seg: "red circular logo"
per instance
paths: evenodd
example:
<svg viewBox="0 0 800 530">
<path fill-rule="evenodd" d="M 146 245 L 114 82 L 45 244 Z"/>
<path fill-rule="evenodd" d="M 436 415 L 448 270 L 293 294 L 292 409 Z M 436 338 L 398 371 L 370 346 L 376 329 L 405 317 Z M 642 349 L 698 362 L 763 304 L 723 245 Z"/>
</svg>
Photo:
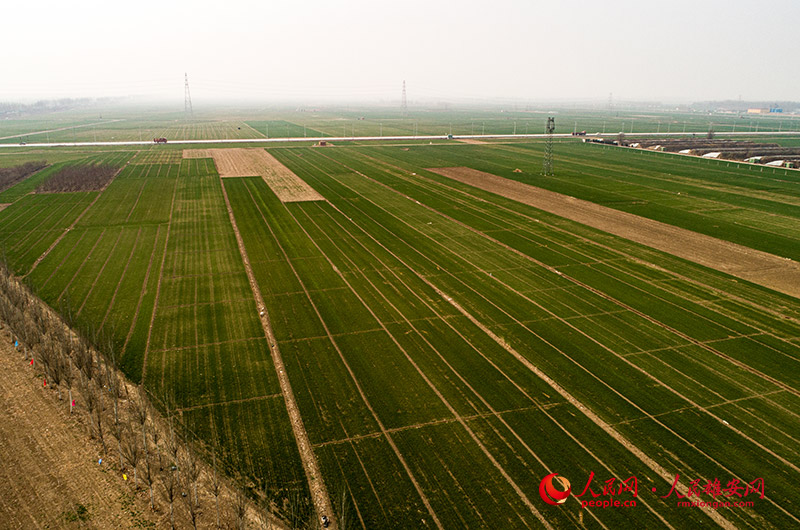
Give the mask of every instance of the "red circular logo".
<svg viewBox="0 0 800 530">
<path fill-rule="evenodd" d="M 551 473 L 545 477 L 541 482 L 539 488 L 540 495 L 545 502 L 551 505 L 556 505 L 564 503 L 572 491 L 570 483 L 566 478 L 558 476 L 558 473 Z M 565 489 L 563 491 L 556 489 L 554 482 L 558 482 L 559 486 Z"/>
</svg>

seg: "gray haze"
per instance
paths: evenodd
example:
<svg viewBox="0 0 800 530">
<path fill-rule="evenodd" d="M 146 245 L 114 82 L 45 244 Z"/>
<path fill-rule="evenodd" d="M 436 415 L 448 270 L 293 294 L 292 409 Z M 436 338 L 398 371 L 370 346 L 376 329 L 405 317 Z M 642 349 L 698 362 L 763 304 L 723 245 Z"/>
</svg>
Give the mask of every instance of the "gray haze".
<svg viewBox="0 0 800 530">
<path fill-rule="evenodd" d="M 173 1 L 138 2 L 48 0 L 36 2 L 9 1 L 2 7 L 4 25 L 0 40 L 4 54 L 0 71 L 0 101 L 63 97 L 142 96 L 183 101 L 184 73 L 188 71 L 193 101 L 232 100 L 332 100 L 399 101 L 402 81 L 407 80 L 409 101 L 457 98 L 511 98 L 523 100 L 576 99 L 604 101 L 612 92 L 615 100 L 682 101 L 710 99 L 800 100 L 799 38 L 800 1 L 569 1 L 362 1 L 241 1 Z"/>
</svg>

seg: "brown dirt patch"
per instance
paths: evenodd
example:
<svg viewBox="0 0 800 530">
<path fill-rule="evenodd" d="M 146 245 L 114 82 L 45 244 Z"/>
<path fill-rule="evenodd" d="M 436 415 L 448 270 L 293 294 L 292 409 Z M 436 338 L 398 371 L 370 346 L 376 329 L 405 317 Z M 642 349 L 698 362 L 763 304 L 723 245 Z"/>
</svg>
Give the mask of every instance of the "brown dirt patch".
<svg viewBox="0 0 800 530">
<path fill-rule="evenodd" d="M 77 388 L 73 390 L 77 403 L 76 413 L 69 415 L 66 389 L 62 389 L 63 399 L 58 401 L 55 389 L 43 387 L 41 371 L 29 365 L 21 350 L 16 352 L 8 332 L 3 331 L 0 337 L 0 465 L 0 528 L 20 529 L 41 528 L 169 528 L 169 509 L 160 484 L 156 485 L 156 511 L 150 509 L 148 491 L 140 481 L 138 490 L 134 491 L 130 469 L 119 470 L 112 436 L 108 435 L 110 452 L 103 457 L 103 465 L 97 463 L 102 453 L 101 445 L 88 437 L 82 396 Z M 210 483 L 212 472 L 207 464 L 201 464 L 202 470 L 197 491 L 201 501 L 199 528 L 216 527 L 216 511 Z M 220 497 L 221 522 L 224 528 L 232 528 L 235 523 L 234 508 L 237 491 L 227 479 L 223 479 Z M 264 513 L 248 500 L 245 514 L 249 527 L 263 527 Z M 175 504 L 175 520 L 177 528 L 191 528 L 190 517 L 179 498 Z M 158 417 L 156 421 L 163 441 L 167 432 L 165 419 Z M 126 393 L 133 401 L 138 392 L 138 387 L 126 382 Z M 285 529 L 286 524 L 270 516 L 270 528 Z M 79 505 L 87 509 L 85 520 L 77 519 Z M 122 472 L 128 473 L 128 482 L 123 479 Z"/>
<path fill-rule="evenodd" d="M 470 138 L 460 138 L 462 139 L 457 139 L 457 141 L 468 144 L 483 145 L 487 143 L 481 140 Z"/>
<path fill-rule="evenodd" d="M 143 521 L 157 522 L 160 516 L 149 511 L 146 500 L 133 497 L 121 476 L 105 465 L 98 465 L 99 450 L 89 441 L 84 427 L 77 421 L 78 415 L 68 416 L 66 400 L 59 402 L 53 399 L 53 391 L 43 388 L 41 377 L 34 378 L 34 371 L 10 344 L 4 333 L 0 340 L 0 452 L 3 456 L 0 472 L 0 526 L 7 528 L 61 528 L 70 526 L 67 518 L 70 511 L 76 514 L 76 505 L 84 505 L 88 510 L 88 522 L 71 524 L 75 527 L 130 528 Z"/>
<path fill-rule="evenodd" d="M 182 152 L 182 158 L 185 159 L 211 158 L 212 158 L 211 149 L 184 149 Z"/>
<path fill-rule="evenodd" d="M 795 297 L 800 297 L 800 264 L 794 261 L 723 240 L 603 206 L 465 167 L 428 169 L 433 172 L 472 186 L 509 198 L 545 211 L 694 262 Z"/>
<path fill-rule="evenodd" d="M 234 148 L 230 149 L 209 149 L 214 160 L 219 174 L 222 178 L 231 177 L 261 176 L 282 202 L 293 202 L 325 200 L 322 196 L 264 149 L 256 148 Z"/>
</svg>

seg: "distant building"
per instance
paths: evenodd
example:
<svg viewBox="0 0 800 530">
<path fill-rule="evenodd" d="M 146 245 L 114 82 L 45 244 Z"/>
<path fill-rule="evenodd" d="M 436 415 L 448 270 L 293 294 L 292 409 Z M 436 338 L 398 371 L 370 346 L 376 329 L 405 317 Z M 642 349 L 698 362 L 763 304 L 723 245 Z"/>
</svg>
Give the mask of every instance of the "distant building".
<svg viewBox="0 0 800 530">
<path fill-rule="evenodd" d="M 769 108 L 748 108 L 747 111 L 748 114 L 767 114 L 771 111 L 770 110 Z"/>
</svg>

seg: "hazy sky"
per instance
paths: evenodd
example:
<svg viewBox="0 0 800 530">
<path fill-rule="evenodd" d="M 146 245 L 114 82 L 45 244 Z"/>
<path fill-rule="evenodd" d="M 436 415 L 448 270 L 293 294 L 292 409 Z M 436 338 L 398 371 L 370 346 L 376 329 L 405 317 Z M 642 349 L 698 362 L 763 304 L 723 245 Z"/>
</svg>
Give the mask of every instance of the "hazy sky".
<svg viewBox="0 0 800 530">
<path fill-rule="evenodd" d="M 144 95 L 183 101 L 184 72 L 188 72 L 193 101 L 241 98 L 315 100 L 330 98 L 357 100 L 399 99 L 403 80 L 407 80 L 409 101 L 452 97 L 538 99 L 606 99 L 673 100 L 733 99 L 800 100 L 800 72 L 798 68 L 800 1 L 616 1 L 404 0 L 190 1 L 7 1 L 2 8 L 0 101 L 57 97 Z"/>
</svg>

